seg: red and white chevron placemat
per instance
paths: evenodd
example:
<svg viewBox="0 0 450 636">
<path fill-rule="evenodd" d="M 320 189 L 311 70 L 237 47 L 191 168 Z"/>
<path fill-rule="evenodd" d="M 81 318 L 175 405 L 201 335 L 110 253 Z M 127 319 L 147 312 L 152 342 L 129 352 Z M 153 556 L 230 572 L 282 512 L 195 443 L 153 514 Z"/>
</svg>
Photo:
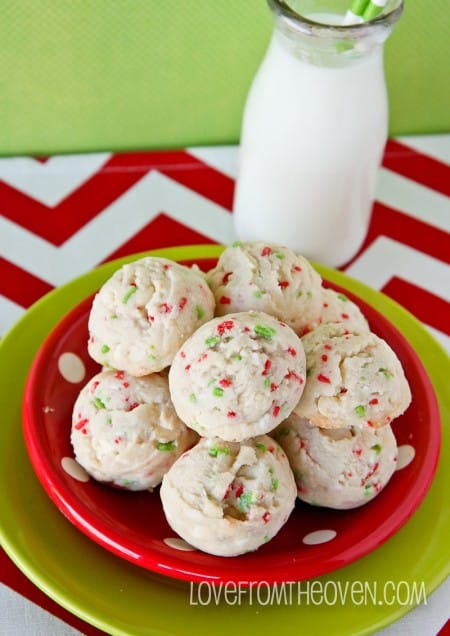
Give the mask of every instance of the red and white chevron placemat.
<svg viewBox="0 0 450 636">
<path fill-rule="evenodd" d="M 237 147 L 208 147 L 179 151 L 112 154 L 108 153 L 40 158 L 22 158 L 0 159 L 0 333 L 4 333 L 40 296 L 105 261 L 122 255 L 163 246 L 198 243 L 231 243 L 235 238 L 231 211 L 238 152 Z M 450 169 L 449 165 L 450 135 L 390 140 L 386 149 L 371 226 L 366 241 L 356 258 L 344 269 L 351 275 L 396 299 L 426 324 L 445 347 L 449 348 L 449 289 Z"/>
</svg>

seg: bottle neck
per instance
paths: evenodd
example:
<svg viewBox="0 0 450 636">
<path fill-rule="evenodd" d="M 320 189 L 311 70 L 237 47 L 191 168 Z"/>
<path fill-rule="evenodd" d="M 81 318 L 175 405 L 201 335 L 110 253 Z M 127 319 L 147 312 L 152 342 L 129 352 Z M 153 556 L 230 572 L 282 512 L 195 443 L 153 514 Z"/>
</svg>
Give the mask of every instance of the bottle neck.
<svg viewBox="0 0 450 636">
<path fill-rule="evenodd" d="M 373 56 L 381 58 L 383 46 L 400 16 L 403 8 L 403 0 L 394 0 L 395 6 L 391 12 L 367 23 L 347 26 L 343 24 L 343 15 L 338 13 L 311 11 L 311 3 L 307 4 L 310 9 L 308 13 L 302 14 L 293 11 L 284 0 L 267 0 L 274 15 L 275 23 L 274 39 L 294 56 L 310 63 L 321 66 L 340 67 L 359 62 Z"/>
<path fill-rule="evenodd" d="M 309 37 L 304 38 L 277 26 L 276 25 L 273 36 L 274 43 L 272 44 L 282 48 L 293 57 L 317 66 L 336 67 L 345 67 L 353 64 L 357 64 L 369 59 L 376 58 L 382 59 L 383 43 L 363 41 L 354 42 L 347 39 L 343 40 L 337 40 L 330 42 L 326 42 Z"/>
</svg>

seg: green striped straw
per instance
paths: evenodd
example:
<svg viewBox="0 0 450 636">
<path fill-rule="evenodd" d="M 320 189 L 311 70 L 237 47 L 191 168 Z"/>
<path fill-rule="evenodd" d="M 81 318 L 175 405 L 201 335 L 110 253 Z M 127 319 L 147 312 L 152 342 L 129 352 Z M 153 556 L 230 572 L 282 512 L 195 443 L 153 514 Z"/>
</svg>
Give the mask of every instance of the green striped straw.
<svg viewBox="0 0 450 636">
<path fill-rule="evenodd" d="M 369 21 L 378 16 L 383 10 L 388 0 L 353 0 L 351 6 L 344 19 L 343 24 L 346 25 L 356 24 Z"/>
</svg>

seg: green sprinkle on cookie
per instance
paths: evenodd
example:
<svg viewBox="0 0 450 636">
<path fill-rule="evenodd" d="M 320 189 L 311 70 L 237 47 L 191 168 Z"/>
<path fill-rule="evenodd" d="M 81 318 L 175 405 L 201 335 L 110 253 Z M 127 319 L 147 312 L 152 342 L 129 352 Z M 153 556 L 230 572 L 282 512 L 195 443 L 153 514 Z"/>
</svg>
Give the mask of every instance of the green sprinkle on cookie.
<svg viewBox="0 0 450 636">
<path fill-rule="evenodd" d="M 159 442 L 157 445 L 157 450 L 164 452 L 176 450 L 176 442 L 172 440 L 173 441 L 163 442 Z"/>
<path fill-rule="evenodd" d="M 254 326 L 254 332 L 258 335 L 266 339 L 271 340 L 276 333 L 276 330 L 270 327 L 269 327 L 259 324 Z"/>
<path fill-rule="evenodd" d="M 128 290 L 125 294 L 122 299 L 122 303 L 125 304 L 126 304 L 133 294 L 136 293 L 137 289 L 137 287 L 135 286 L 130 286 Z"/>
<path fill-rule="evenodd" d="M 229 455 L 231 450 L 227 447 L 211 447 L 208 452 L 211 457 L 216 457 L 220 455 Z"/>
<path fill-rule="evenodd" d="M 98 409 L 104 409 L 106 408 L 104 402 L 98 397 L 96 397 L 93 402 L 94 406 Z"/>
</svg>

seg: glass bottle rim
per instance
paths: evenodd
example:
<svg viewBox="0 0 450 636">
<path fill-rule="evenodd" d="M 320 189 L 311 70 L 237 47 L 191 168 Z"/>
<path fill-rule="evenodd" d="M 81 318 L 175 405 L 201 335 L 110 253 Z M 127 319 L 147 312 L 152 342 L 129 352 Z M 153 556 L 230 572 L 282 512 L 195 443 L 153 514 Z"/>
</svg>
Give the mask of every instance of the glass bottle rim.
<svg viewBox="0 0 450 636">
<path fill-rule="evenodd" d="M 388 28 L 394 26 L 399 19 L 404 9 L 404 0 L 398 0 L 396 4 L 390 11 L 384 12 L 370 21 L 347 25 L 343 24 L 327 24 L 312 20 L 297 12 L 290 6 L 288 0 L 266 0 L 269 6 L 276 18 L 280 18 L 289 28 L 305 35 L 312 35 L 316 37 L 322 37 L 329 38 L 334 36 L 355 38 L 356 39 L 362 38 L 378 28 Z"/>
</svg>

